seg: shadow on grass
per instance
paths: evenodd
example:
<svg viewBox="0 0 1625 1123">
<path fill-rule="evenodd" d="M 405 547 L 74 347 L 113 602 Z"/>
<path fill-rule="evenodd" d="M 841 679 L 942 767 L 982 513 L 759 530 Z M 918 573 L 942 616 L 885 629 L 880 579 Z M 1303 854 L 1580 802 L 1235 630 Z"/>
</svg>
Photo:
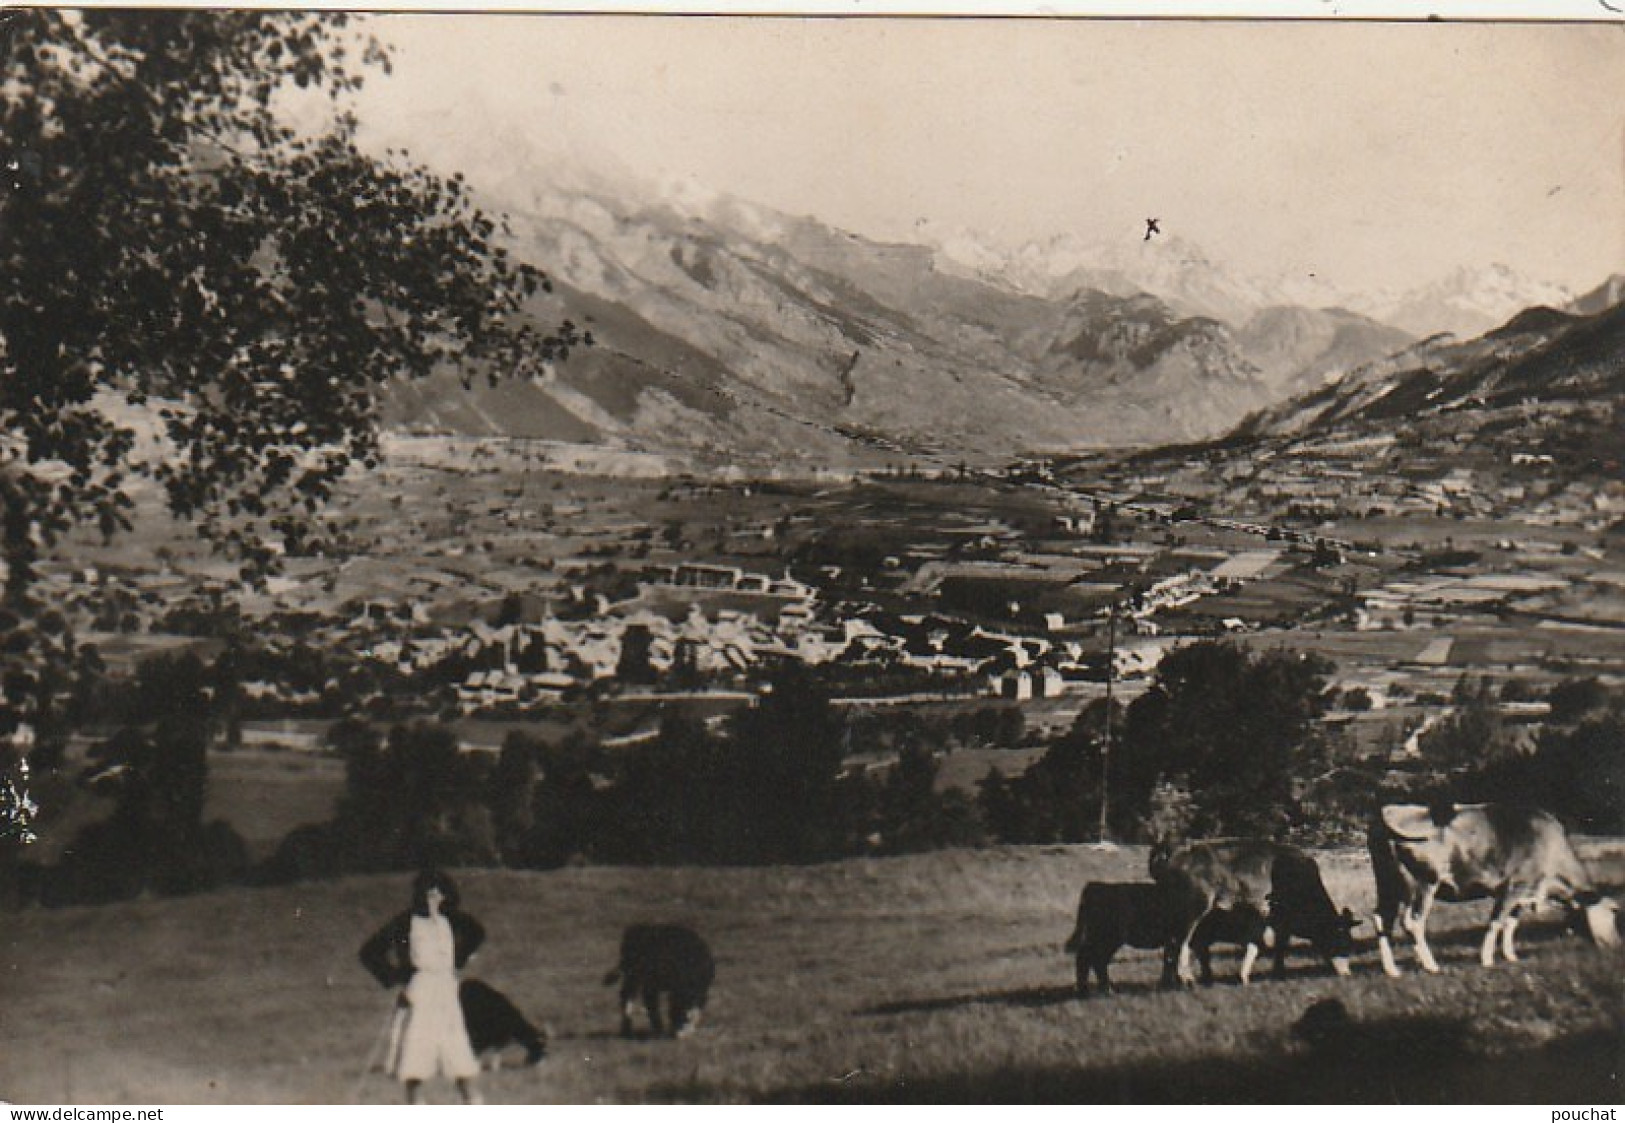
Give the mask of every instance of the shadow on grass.
<svg viewBox="0 0 1625 1123">
<path fill-rule="evenodd" d="M 1001 1005 L 1026 1008 L 1041 1008 L 1075 1000 L 1079 997 L 1072 985 L 1049 986 L 977 993 L 973 994 L 893 1001 L 862 1008 L 857 1011 L 858 1016 L 870 1017 L 952 1010 L 978 1005 Z M 1137 989 L 1149 991 L 1146 987 L 1135 988 L 1132 984 L 1126 987 L 1118 987 L 1119 992 L 1128 992 Z"/>
<path fill-rule="evenodd" d="M 1121 981 L 1121 976 L 1114 978 L 1112 995 L 1103 995 L 1092 980 L 1088 996 L 1079 996 L 1071 983 L 927 998 L 897 1000 L 862 1008 L 856 1011 L 857 1016 L 870 1017 L 961 1009 L 978 1005 L 998 1005 L 1023 1008 L 1042 1008 L 1074 1001 L 1090 1001 L 1179 992 L 1180 986 L 1163 986 L 1160 980 Z M 1199 984 L 1196 989 L 1240 987 L 1238 955 L 1234 964 L 1215 957 L 1213 984 Z M 1289 960 L 1287 971 L 1280 981 L 1315 977 L 1334 978 L 1332 971 L 1318 960 L 1303 959 L 1297 962 Z M 1254 970 L 1253 985 L 1261 985 L 1277 979 L 1268 964 Z"/>
<path fill-rule="evenodd" d="M 1412 1017 L 1323 1025 L 1275 1056 L 1214 1056 L 1156 1063 L 1001 1069 L 980 1073 L 891 1081 L 872 1075 L 867 1081 L 790 1089 L 761 1098 L 766 1103 L 1481 1103 L 1618 1102 L 1625 1030 L 1604 1030 L 1563 1038 L 1539 1048 L 1488 1055 L 1471 1047 L 1465 1019 Z"/>
<path fill-rule="evenodd" d="M 1078 996 L 1073 985 L 1063 984 L 893 1001 L 860 1008 L 856 1016 L 873 1017 L 963 1009 L 979 1005 L 995 1005 L 1023 1008 L 1043 1008 L 1077 1000 L 1106 1000 L 1173 992 L 1182 988 L 1164 986 L 1158 981 L 1114 981 L 1113 995 L 1102 996 L 1093 981 L 1087 999 Z M 1260 959 L 1252 978 L 1252 986 L 1299 980 L 1336 978 L 1331 968 L 1304 944 L 1295 944 L 1282 975 L 1276 975 L 1270 958 Z M 1482 932 L 1458 929 L 1436 934 L 1429 940 L 1446 970 L 1481 970 L 1476 953 Z M 1240 954 L 1228 955 L 1221 952 L 1213 957 L 1214 981 L 1210 984 L 1199 984 L 1196 990 L 1239 987 Z M 1559 928 L 1549 927 L 1519 936 L 1523 952 L 1564 945 L 1573 938 Z M 1353 959 L 1355 976 L 1381 971 L 1375 938 L 1357 945 Z M 1407 938 L 1395 942 L 1395 955 L 1403 973 L 1417 973 L 1412 942 Z M 1070 958 L 1057 961 L 1057 970 L 1070 970 Z"/>
<path fill-rule="evenodd" d="M 633 1028 L 631 1034 L 623 1033 L 614 1028 L 608 1028 L 582 1031 L 572 1034 L 559 1034 L 552 1040 L 609 1041 L 618 1041 L 632 1043 L 647 1043 L 651 1042 L 666 1043 L 678 1040 L 669 1034 L 657 1034 L 646 1026 Z"/>
<path fill-rule="evenodd" d="M 1619 1070 L 1625 1057 L 1625 1031 L 1599 1031 L 1565 1038 L 1539 1048 L 1488 1055 L 1471 1048 L 1464 1018 L 1404 1018 L 1324 1026 L 1276 1055 L 1263 1057 L 1220 1056 L 1118 1065 L 1017 1068 L 903 1080 L 868 1075 L 865 1080 L 790 1089 L 760 1097 L 763 1103 L 987 1103 L 991 1104 L 1288 1103 L 1482 1103 L 1618 1102 L 1622 1088 Z"/>
</svg>

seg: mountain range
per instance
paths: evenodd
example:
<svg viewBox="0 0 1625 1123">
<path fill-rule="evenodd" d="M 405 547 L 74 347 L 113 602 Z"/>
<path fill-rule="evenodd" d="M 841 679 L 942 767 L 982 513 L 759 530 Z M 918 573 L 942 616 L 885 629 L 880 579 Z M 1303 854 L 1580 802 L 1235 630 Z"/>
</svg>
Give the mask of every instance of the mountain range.
<svg viewBox="0 0 1625 1123">
<path fill-rule="evenodd" d="M 497 201 L 510 217 L 512 251 L 548 270 L 555 288 L 526 309 L 541 327 L 568 318 L 591 329 L 596 341 L 541 378 L 465 388 L 453 372 L 395 390 L 387 416 L 397 426 L 546 438 L 661 452 L 698 461 L 752 460 L 831 465 L 911 460 L 992 462 L 1028 452 L 1159 444 L 1216 438 L 1250 415 L 1326 390 L 1350 371 L 1373 370 L 1416 344 L 1426 325 L 1498 323 L 1499 310 L 1528 290 L 1568 304 L 1568 293 L 1525 286 L 1508 270 L 1462 271 L 1409 299 L 1359 309 L 1299 302 L 1329 296 L 1329 290 L 1264 283 L 1227 272 L 1181 238 L 1138 239 L 1102 248 L 1068 237 L 1001 252 L 970 236 L 923 229 L 920 243 L 886 243 L 719 195 L 631 193 L 599 180 L 538 184 L 515 176 Z"/>
<path fill-rule="evenodd" d="M 1572 414 L 1609 414 L 1625 403 L 1625 306 L 1616 302 L 1591 313 L 1534 306 L 1481 337 L 1464 341 L 1437 335 L 1376 362 L 1364 364 L 1315 392 L 1279 404 L 1249 419 L 1242 433 L 1281 436 L 1399 425 L 1469 413 L 1474 422 L 1504 430 L 1544 431 L 1546 439 L 1571 427 Z M 1614 459 L 1618 459 L 1618 432 L 1613 433 Z M 1615 282 L 1612 291 L 1625 289 Z"/>
</svg>

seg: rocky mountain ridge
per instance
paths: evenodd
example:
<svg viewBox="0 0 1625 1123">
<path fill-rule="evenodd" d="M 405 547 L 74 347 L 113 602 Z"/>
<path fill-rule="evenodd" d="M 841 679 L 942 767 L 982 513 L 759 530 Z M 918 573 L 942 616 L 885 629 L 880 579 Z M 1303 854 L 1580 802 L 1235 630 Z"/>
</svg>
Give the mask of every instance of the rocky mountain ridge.
<svg viewBox="0 0 1625 1123">
<path fill-rule="evenodd" d="M 568 188 L 509 189 L 513 251 L 550 272 L 556 291 L 527 310 L 542 325 L 567 317 L 590 327 L 598 343 L 540 379 L 464 387 L 454 371 L 394 394 L 389 413 L 395 425 L 479 434 L 542 437 L 682 454 L 700 459 L 759 458 L 839 463 L 908 457 L 997 460 L 1030 451 L 1152 444 L 1210 437 L 1285 396 L 1406 343 L 1407 336 L 1345 310 L 1266 306 L 1236 320 L 1198 313 L 1188 284 L 1169 297 L 1140 290 L 1110 269 L 1075 269 L 1044 293 L 962 269 L 930 245 L 880 242 L 719 195 L 653 202 L 580 181 Z M 1246 301 L 1213 299 L 1206 305 L 1240 316 Z"/>
</svg>

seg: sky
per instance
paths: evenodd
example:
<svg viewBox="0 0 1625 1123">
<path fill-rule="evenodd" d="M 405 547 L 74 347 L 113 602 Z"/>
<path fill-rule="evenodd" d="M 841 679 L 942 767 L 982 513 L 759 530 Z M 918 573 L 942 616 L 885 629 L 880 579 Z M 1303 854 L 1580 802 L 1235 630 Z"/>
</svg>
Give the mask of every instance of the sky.
<svg viewBox="0 0 1625 1123">
<path fill-rule="evenodd" d="M 398 14 L 376 17 L 374 30 L 395 48 L 393 76 L 373 80 L 356 105 L 370 142 L 405 144 L 416 157 L 487 184 L 509 183 L 566 161 L 607 168 L 642 181 L 730 195 L 880 239 L 911 240 L 922 227 L 971 229 L 1008 246 L 1068 234 L 1091 240 L 1140 237 L 1148 216 L 1236 269 L 1265 278 L 1311 273 L 1347 292 L 1401 291 L 1461 267 L 1504 263 L 1532 278 L 1584 290 L 1625 269 L 1625 25 L 1002 19 L 815 19 L 730 17 Z"/>
</svg>

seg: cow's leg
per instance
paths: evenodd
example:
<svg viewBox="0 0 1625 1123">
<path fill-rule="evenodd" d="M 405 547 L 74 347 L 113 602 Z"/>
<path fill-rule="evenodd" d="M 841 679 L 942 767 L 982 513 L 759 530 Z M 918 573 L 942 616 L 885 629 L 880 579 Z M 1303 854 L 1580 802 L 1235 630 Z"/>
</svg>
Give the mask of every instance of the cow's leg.
<svg viewBox="0 0 1625 1123">
<path fill-rule="evenodd" d="M 1267 943 L 1273 935 L 1272 953 L 1273 957 L 1272 971 L 1275 978 L 1284 978 L 1286 974 L 1286 953 L 1292 937 L 1289 925 L 1277 919 L 1272 919 L 1270 926 L 1266 928 L 1263 935 Z"/>
<path fill-rule="evenodd" d="M 1177 982 L 1177 951 L 1175 945 L 1171 942 L 1163 947 L 1163 964 L 1160 985 L 1164 988 L 1173 988 Z"/>
<path fill-rule="evenodd" d="M 1378 910 L 1372 919 L 1378 936 L 1379 951 L 1384 973 L 1390 977 L 1399 977 L 1402 973 L 1393 949 L 1393 941 L 1402 932 L 1411 933 L 1412 913 L 1409 899 L 1383 900 L 1379 901 Z"/>
<path fill-rule="evenodd" d="M 1196 932 L 1207 912 L 1203 910 L 1196 918 L 1185 926 L 1178 943 L 1177 962 L 1177 973 L 1180 983 L 1187 988 L 1194 988 L 1196 981 L 1195 973 L 1192 968 L 1193 950 L 1193 942 Z"/>
<path fill-rule="evenodd" d="M 665 1035 L 666 1029 L 662 1015 L 660 999 L 661 992 L 652 985 L 644 987 L 642 998 L 645 1010 L 649 1019 L 652 1034 L 657 1037 Z"/>
<path fill-rule="evenodd" d="M 1383 971 L 1388 977 L 1397 977 L 1402 973 L 1393 952 L 1392 940 L 1397 938 L 1402 920 L 1407 914 L 1406 905 L 1415 888 L 1415 880 L 1404 872 L 1395 841 L 1385 826 L 1374 823 L 1368 832 L 1367 845 L 1376 884 L 1376 907 L 1373 919 Z"/>
<path fill-rule="evenodd" d="M 536 1065 L 546 1056 L 546 1045 L 543 1031 L 527 1024 L 523 1036 L 519 1039 L 526 1052 L 525 1064 L 530 1065 Z"/>
<path fill-rule="evenodd" d="M 1194 987 L 1196 980 L 1191 964 L 1193 955 L 1188 932 L 1186 936 L 1180 943 L 1177 958 L 1177 973 L 1180 984 L 1188 988 Z"/>
<path fill-rule="evenodd" d="M 1197 957 L 1200 969 L 1201 981 L 1204 986 L 1210 986 L 1215 982 L 1211 963 L 1212 959 L 1211 945 L 1204 942 L 1193 949 Z"/>
<path fill-rule="evenodd" d="M 638 987 L 631 979 L 627 979 L 622 986 L 620 995 L 621 1011 L 620 1033 L 622 1037 L 632 1037 L 634 1032 L 633 1019 L 638 1007 Z"/>
<path fill-rule="evenodd" d="M 1492 966 L 1496 958 L 1497 945 L 1510 918 L 1510 903 L 1512 899 L 1512 886 L 1506 886 L 1495 898 L 1490 920 L 1485 932 L 1480 949 L 1480 961 L 1483 966 Z"/>
<path fill-rule="evenodd" d="M 1381 910 L 1373 917 L 1373 923 L 1377 932 L 1379 952 L 1384 973 L 1390 977 L 1398 977 L 1401 973 L 1393 952 L 1390 936 L 1398 919 L 1397 913 L 1387 917 Z"/>
<path fill-rule="evenodd" d="M 1508 962 L 1517 962 L 1519 958 L 1515 946 L 1515 934 L 1523 909 L 1526 904 L 1532 909 L 1538 910 L 1544 902 L 1551 898 L 1556 887 L 1555 883 L 1548 879 L 1540 881 L 1530 892 L 1518 892 L 1516 887 L 1509 885 L 1501 930 L 1501 953 Z"/>
<path fill-rule="evenodd" d="M 1241 985 L 1246 986 L 1250 984 L 1251 972 L 1264 942 L 1264 936 L 1267 926 L 1261 916 L 1250 922 L 1246 934 L 1244 952 L 1239 975 Z"/>
<path fill-rule="evenodd" d="M 1241 985 L 1246 986 L 1250 984 L 1250 977 L 1253 966 L 1259 953 L 1259 945 L 1248 941 L 1243 954 L 1239 976 Z"/>
<path fill-rule="evenodd" d="M 1110 995 L 1115 992 L 1109 977 L 1109 964 L 1112 957 L 1112 952 L 1108 951 L 1100 954 L 1096 957 L 1094 968 L 1101 995 Z"/>
<path fill-rule="evenodd" d="M 1438 973 L 1440 968 L 1427 942 L 1426 931 L 1429 917 L 1438 889 L 1437 884 L 1428 884 L 1419 887 L 1411 906 L 1401 917 L 1414 942 L 1416 955 L 1422 969 L 1430 973 Z"/>
<path fill-rule="evenodd" d="M 1087 996 L 1089 988 L 1089 976 L 1093 966 L 1091 959 L 1087 956 L 1084 950 L 1080 949 L 1075 956 L 1075 986 L 1077 994 L 1081 997 Z"/>
<path fill-rule="evenodd" d="M 1503 956 L 1508 962 L 1517 962 L 1519 958 L 1516 951 L 1514 940 L 1515 933 L 1520 917 L 1520 911 L 1518 906 L 1514 905 L 1509 911 L 1502 928 L 1501 937 L 1501 948 Z"/>
</svg>

